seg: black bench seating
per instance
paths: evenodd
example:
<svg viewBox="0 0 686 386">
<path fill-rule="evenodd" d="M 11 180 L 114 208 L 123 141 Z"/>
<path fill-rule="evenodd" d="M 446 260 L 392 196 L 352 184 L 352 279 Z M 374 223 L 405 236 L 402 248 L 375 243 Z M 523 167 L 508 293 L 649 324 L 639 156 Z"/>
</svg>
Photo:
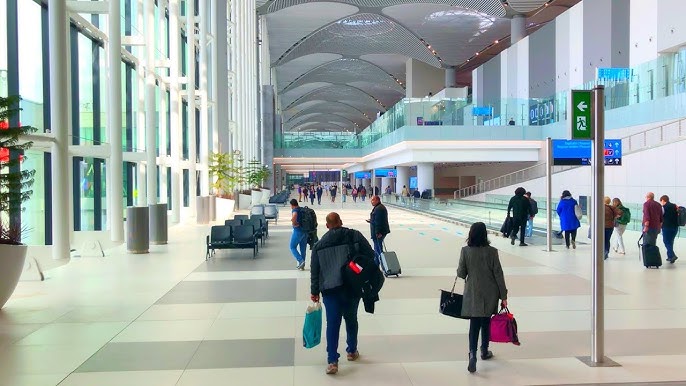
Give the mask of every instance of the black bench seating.
<svg viewBox="0 0 686 386">
<path fill-rule="evenodd" d="M 253 258 L 256 258 L 258 251 L 258 244 L 253 225 L 225 225 L 223 226 L 212 226 L 210 234 L 206 239 L 206 261 L 214 255 L 217 249 L 253 249 Z"/>
</svg>

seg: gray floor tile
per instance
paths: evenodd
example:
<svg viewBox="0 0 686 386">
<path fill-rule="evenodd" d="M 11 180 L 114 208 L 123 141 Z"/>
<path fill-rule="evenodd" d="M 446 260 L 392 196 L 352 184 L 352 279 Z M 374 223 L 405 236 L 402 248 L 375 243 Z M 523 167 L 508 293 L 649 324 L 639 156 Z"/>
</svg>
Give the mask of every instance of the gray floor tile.
<svg viewBox="0 0 686 386">
<path fill-rule="evenodd" d="M 187 368 L 191 369 L 234 368 L 257 367 L 277 367 L 294 365 L 294 338 L 282 339 L 238 340 L 203 341 Z"/>
<path fill-rule="evenodd" d="M 252 302 L 275 301 L 292 301 L 296 299 L 296 279 L 271 279 L 269 280 L 258 280 L 188 281 L 180 282 L 159 300 L 156 304 L 181 304 L 214 303 Z"/>
<path fill-rule="evenodd" d="M 101 372 L 124 371 L 169 370 L 184 370 L 199 346 L 200 341 L 189 341 L 187 342 L 164 342 L 108 343 L 78 368 L 75 372 Z"/>
</svg>

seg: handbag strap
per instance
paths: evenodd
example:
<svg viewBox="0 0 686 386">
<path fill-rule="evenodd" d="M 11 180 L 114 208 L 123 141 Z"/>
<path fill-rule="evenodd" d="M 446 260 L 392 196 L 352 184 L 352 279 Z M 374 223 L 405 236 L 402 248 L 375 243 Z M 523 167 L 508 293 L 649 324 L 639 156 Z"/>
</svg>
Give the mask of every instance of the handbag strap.
<svg viewBox="0 0 686 386">
<path fill-rule="evenodd" d="M 452 287 L 451 292 L 452 293 L 454 294 L 455 287 L 458 279 L 458 276 L 456 276 L 454 283 Z"/>
</svg>

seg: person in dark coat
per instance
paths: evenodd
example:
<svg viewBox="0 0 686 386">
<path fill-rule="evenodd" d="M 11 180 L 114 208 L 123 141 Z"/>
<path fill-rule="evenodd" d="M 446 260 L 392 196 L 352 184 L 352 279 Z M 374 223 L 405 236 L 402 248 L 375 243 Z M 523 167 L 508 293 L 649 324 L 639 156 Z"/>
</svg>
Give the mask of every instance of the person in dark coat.
<svg viewBox="0 0 686 386">
<path fill-rule="evenodd" d="M 679 230 L 678 217 L 678 206 L 675 204 L 670 202 L 667 195 L 660 196 L 660 202 L 663 208 L 663 217 L 662 230 L 663 242 L 667 251 L 667 256 L 666 260 L 672 264 L 679 258 L 674 252 L 674 240 Z"/>
<path fill-rule="evenodd" d="M 321 205 L 321 199 L 324 191 L 321 185 L 322 184 L 318 185 L 316 189 L 316 193 L 317 197 L 318 205 Z"/>
<path fill-rule="evenodd" d="M 375 261 L 378 266 L 380 263 L 380 255 L 383 251 L 383 242 L 386 236 L 390 231 L 387 208 L 382 204 L 379 195 L 372 197 L 371 202 L 373 209 L 370 215 L 370 219 L 366 220 L 370 225 L 371 237 L 373 241 L 375 256 Z"/>
<path fill-rule="evenodd" d="M 507 307 L 507 297 L 508 291 L 505 284 L 504 276 L 497 249 L 491 246 L 487 236 L 486 225 L 482 222 L 477 222 L 471 226 L 467 240 L 467 245 L 461 249 L 459 264 L 457 270 L 457 276 L 466 280 L 464 291 L 461 315 L 470 318 L 469 341 L 469 359 L 468 372 L 476 372 L 476 353 L 479 333 L 481 333 L 481 360 L 487 360 L 493 357 L 493 353 L 489 351 L 490 325 L 491 316 L 498 312 L 498 302 L 500 298 L 502 307 Z"/>
<path fill-rule="evenodd" d="M 558 214 L 560 221 L 561 230 L 564 231 L 564 236 L 567 249 L 570 249 L 570 235 L 571 237 L 571 244 L 574 250 L 576 249 L 575 238 L 576 240 L 577 231 L 580 226 L 580 222 L 575 213 L 575 208 L 578 204 L 567 189 L 562 192 L 561 198 L 556 210 Z"/>
<path fill-rule="evenodd" d="M 510 237 L 512 246 L 514 245 L 518 230 L 520 233 L 520 246 L 528 246 L 525 242 L 525 232 L 527 223 L 531 213 L 531 205 L 527 197 L 525 197 L 526 190 L 522 187 L 518 187 L 515 191 L 515 195 L 510 200 L 508 206 L 507 213 L 508 217 L 512 211 L 513 227 Z"/>
</svg>

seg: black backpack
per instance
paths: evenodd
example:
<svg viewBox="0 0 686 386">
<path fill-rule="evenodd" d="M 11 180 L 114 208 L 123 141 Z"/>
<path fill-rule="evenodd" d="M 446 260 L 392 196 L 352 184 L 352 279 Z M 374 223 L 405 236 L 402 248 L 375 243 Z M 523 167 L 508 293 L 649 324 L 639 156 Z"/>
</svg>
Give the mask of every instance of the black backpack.
<svg viewBox="0 0 686 386">
<path fill-rule="evenodd" d="M 302 231 L 307 232 L 311 232 L 316 230 L 318 226 L 316 214 L 314 210 L 306 206 L 299 209 L 300 213 L 299 220 L 299 225 Z"/>
<path fill-rule="evenodd" d="M 677 210 L 677 217 L 678 225 L 681 226 L 686 226 L 686 208 L 679 206 Z"/>
</svg>

